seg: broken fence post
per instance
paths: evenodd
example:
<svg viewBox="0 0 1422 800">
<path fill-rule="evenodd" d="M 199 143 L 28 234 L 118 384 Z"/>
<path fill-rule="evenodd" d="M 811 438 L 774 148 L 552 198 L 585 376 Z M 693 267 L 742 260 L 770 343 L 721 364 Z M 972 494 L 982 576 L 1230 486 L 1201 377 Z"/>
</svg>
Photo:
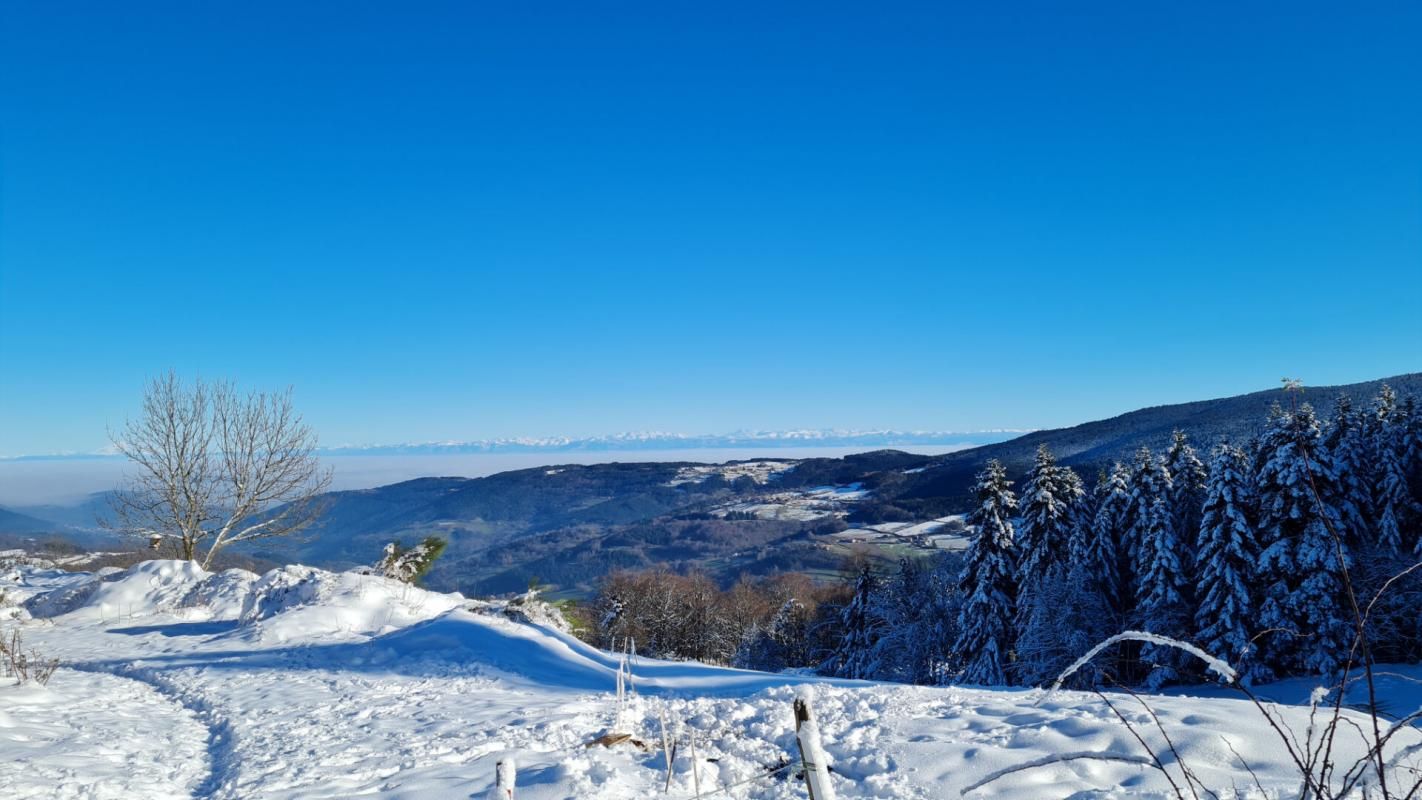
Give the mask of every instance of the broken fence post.
<svg viewBox="0 0 1422 800">
<path fill-rule="evenodd" d="M 797 742 L 801 754 L 805 779 L 809 794 L 810 800 L 836 800 L 833 788 L 830 782 L 827 758 L 822 746 L 817 725 L 812 713 L 810 704 L 813 698 L 813 694 L 809 687 L 804 687 L 794 701 L 794 712 Z"/>
</svg>

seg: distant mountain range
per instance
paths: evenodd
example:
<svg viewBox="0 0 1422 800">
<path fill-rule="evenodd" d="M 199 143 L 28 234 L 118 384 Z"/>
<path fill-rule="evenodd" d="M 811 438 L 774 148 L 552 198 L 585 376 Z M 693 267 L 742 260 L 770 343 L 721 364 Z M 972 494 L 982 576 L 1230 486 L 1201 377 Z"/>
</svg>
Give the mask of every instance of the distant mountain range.
<svg viewBox="0 0 1422 800">
<path fill-rule="evenodd" d="M 527 437 L 484 440 L 326 446 L 319 449 L 318 454 L 332 456 L 386 455 L 449 455 L 499 453 L 617 452 L 624 451 L 708 449 L 767 449 L 821 447 L 862 447 L 867 448 L 940 446 L 959 448 L 1004 441 L 1026 433 L 1031 429 L 1000 429 L 966 432 L 813 429 L 784 431 L 741 431 L 725 434 L 696 435 L 665 432 L 633 432 L 587 437 Z M 106 450 L 87 453 L 60 453 L 13 456 L 1 460 L 49 460 L 122 458 L 113 452 Z"/>
<path fill-rule="evenodd" d="M 556 452 L 715 449 L 761 449 L 823 447 L 856 447 L 877 448 L 907 446 L 938 446 L 965 447 L 1003 441 L 1024 434 L 1027 430 L 993 430 L 972 432 L 813 430 L 789 431 L 744 431 L 725 434 L 694 435 L 660 432 L 639 432 L 590 437 L 513 438 L 465 442 L 440 442 L 370 445 L 348 445 L 323 448 L 324 455 L 445 454 L 464 454 L 506 452 Z"/>
</svg>

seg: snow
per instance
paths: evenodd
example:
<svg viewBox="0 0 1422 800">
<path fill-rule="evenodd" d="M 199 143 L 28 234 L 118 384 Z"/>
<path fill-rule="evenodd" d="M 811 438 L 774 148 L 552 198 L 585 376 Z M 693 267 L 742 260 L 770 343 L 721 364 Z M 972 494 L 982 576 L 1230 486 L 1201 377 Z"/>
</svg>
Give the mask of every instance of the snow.
<svg viewBox="0 0 1422 800">
<path fill-rule="evenodd" d="M 238 572 L 209 574 L 188 563 L 157 560 L 120 572 L 69 575 L 29 564 L 0 569 L 0 589 L 17 596 L 37 618 L 0 620 L 0 632 L 20 631 L 28 646 L 65 662 L 47 687 L 0 685 L 0 796 L 7 798 L 438 798 L 491 796 L 499 763 L 516 764 L 518 799 L 589 798 L 620 800 L 661 796 L 666 774 L 660 720 L 681 743 L 666 797 L 676 800 L 725 788 L 720 796 L 756 800 L 804 799 L 805 787 L 783 764 L 800 761 L 791 704 L 803 686 L 814 685 L 811 708 L 838 798 L 942 798 L 967 790 L 973 798 L 1171 797 L 1171 789 L 1159 772 L 1139 763 L 1142 747 L 1101 697 L 1081 692 L 914 687 L 766 673 L 637 658 L 630 662 L 632 692 L 615 731 L 617 673 L 623 656 L 594 649 L 551 625 L 520 623 L 539 614 L 427 591 L 375 576 L 288 567 L 260 577 Z M 1273 797 L 1297 789 L 1287 753 L 1254 707 L 1217 686 L 1148 699 L 1185 761 L 1222 798 L 1259 796 L 1234 754 L 1245 757 Z M 1150 715 L 1128 695 L 1106 695 L 1155 747 L 1162 746 Z M 1386 755 L 1417 767 L 1422 736 L 1405 730 Z M 1305 702 L 1314 684 L 1259 687 L 1264 695 Z M 1298 731 L 1307 725 L 1308 707 L 1288 705 L 1278 716 Z M 584 746 L 616 731 L 651 745 Z M 1361 752 L 1346 725 L 1336 745 L 1340 762 Z M 1394 684 L 1404 704 L 1418 702 L 1416 686 L 1399 677 Z M 695 778 L 686 742 L 695 733 Z"/>
<path fill-rule="evenodd" d="M 780 475 L 794 468 L 796 462 L 782 461 L 756 460 L 743 462 L 729 462 L 721 464 L 698 465 L 680 468 L 672 480 L 664 485 L 671 486 L 700 483 L 717 474 L 729 482 L 741 477 L 748 477 L 758 484 L 764 485 Z"/>
</svg>

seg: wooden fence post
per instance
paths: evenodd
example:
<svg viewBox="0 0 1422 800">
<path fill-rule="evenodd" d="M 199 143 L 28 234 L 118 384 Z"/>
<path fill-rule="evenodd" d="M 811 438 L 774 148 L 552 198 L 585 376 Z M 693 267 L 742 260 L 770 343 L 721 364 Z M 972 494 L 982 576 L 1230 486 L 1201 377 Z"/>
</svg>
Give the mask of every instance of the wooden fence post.
<svg viewBox="0 0 1422 800">
<path fill-rule="evenodd" d="M 513 757 L 505 757 L 496 763 L 496 785 L 490 796 L 490 800 L 513 800 L 516 777 L 516 765 Z"/>
<path fill-rule="evenodd" d="M 663 752 L 667 771 L 666 782 L 664 789 L 664 793 L 668 793 L 672 770 L 672 759 L 673 755 L 667 731 L 665 702 L 663 702 L 659 715 L 661 727 L 661 733 Z"/>
<path fill-rule="evenodd" d="M 794 712 L 797 742 L 801 753 L 805 779 L 809 794 L 810 800 L 837 800 L 829 778 L 827 757 L 822 747 L 817 725 L 813 717 L 810 704 L 813 694 L 806 688 L 794 701 Z"/>
<path fill-rule="evenodd" d="M 689 752 L 692 768 L 693 786 L 696 798 L 700 799 L 701 795 L 696 747 L 696 733 L 693 728 L 689 734 Z"/>
</svg>

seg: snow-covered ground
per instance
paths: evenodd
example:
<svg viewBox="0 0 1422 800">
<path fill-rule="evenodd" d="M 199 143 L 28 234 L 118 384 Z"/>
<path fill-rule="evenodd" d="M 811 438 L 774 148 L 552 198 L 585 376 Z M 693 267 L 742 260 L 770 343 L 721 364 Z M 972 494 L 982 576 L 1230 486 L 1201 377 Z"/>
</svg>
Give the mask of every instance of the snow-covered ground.
<svg viewBox="0 0 1422 800">
<path fill-rule="evenodd" d="M 622 661 L 548 625 L 512 620 L 506 608 L 428 592 L 372 576 L 289 567 L 260 577 L 235 571 L 212 575 L 186 563 L 155 560 L 124 571 L 73 574 L 31 565 L 0 568 L 0 586 L 13 613 L 0 616 L 4 634 L 18 629 L 29 647 L 65 661 L 48 686 L 0 686 L 0 798 L 150 798 L 485 798 L 499 760 L 517 762 L 517 799 L 687 797 L 722 789 L 718 797 L 781 799 L 806 797 L 791 768 L 770 772 L 796 754 L 791 709 L 799 684 L 814 684 L 813 702 L 839 797 L 950 798 L 1004 768 L 1070 752 L 1142 757 L 1146 751 L 1101 698 L 1085 693 L 911 687 L 837 681 L 636 659 L 631 664 L 631 697 L 621 708 L 614 691 Z M 1298 788 L 1286 754 L 1265 720 L 1241 699 L 1168 696 L 1149 700 L 1182 757 L 1219 797 L 1291 796 Z M 1135 764 L 1080 759 L 1012 774 L 969 792 L 967 796 L 1007 798 L 1174 797 L 1160 772 Z M 1129 696 L 1110 696 L 1172 770 L 1179 770 L 1148 712 Z M 663 795 L 662 718 L 679 745 L 668 794 Z M 583 746 L 603 734 L 621 731 L 649 745 Z M 1307 725 L 1307 708 L 1288 707 L 1279 714 L 1300 732 Z M 1357 754 L 1356 740 L 1344 729 L 1339 746 L 1344 760 Z M 1408 730 L 1389 754 L 1422 740 Z M 1247 758 L 1265 793 L 1238 762 Z M 695 777 L 689 743 L 695 733 Z"/>
</svg>

